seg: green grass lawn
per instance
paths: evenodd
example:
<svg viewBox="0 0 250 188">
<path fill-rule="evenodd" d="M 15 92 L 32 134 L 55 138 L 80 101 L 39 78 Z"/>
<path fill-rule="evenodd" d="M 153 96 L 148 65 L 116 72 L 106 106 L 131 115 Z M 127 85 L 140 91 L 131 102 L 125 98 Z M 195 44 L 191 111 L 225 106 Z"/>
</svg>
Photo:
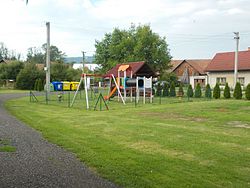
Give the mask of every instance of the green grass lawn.
<svg viewBox="0 0 250 188">
<path fill-rule="evenodd" d="M 41 102 L 37 103 L 30 103 L 28 98 L 23 98 L 6 102 L 7 108 L 20 119 L 42 133 L 46 139 L 76 154 L 79 159 L 85 163 L 95 172 L 119 185 L 130 188 L 137 187 L 250 187 L 250 102 L 243 100 L 202 100 L 187 102 L 183 99 L 165 99 L 160 103 L 157 98 L 154 104 L 139 105 L 135 108 L 133 102 L 124 106 L 114 101 L 109 103 L 110 111 L 86 111 L 83 103 L 78 101 L 74 108 L 67 108 L 67 102 L 61 103 L 55 100 L 47 105 Z"/>
<path fill-rule="evenodd" d="M 4 139 L 0 139 L 0 152 L 15 152 L 16 150 L 16 148 L 15 147 L 10 145 L 11 144 L 9 140 Z"/>
</svg>

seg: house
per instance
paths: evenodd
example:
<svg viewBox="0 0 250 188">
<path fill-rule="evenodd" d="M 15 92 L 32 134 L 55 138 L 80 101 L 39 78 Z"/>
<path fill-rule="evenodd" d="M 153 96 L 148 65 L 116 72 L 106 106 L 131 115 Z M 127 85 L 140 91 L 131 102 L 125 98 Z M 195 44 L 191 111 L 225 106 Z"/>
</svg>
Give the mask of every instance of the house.
<svg viewBox="0 0 250 188">
<path fill-rule="evenodd" d="M 235 56 L 235 52 L 226 52 L 222 53 L 217 53 L 214 57 L 209 65 L 207 66 L 206 71 L 208 75 L 208 83 L 213 87 L 218 83 L 223 86 L 227 83 L 229 84 L 229 87 L 234 87 L 234 72 Z M 247 51 L 239 51 L 238 56 L 238 82 L 240 82 L 242 86 L 248 86 L 246 85 L 250 83 L 250 49 L 249 47 Z"/>
<path fill-rule="evenodd" d="M 207 75 L 205 71 L 206 67 L 207 67 L 211 60 L 212 59 L 186 59 L 184 60 L 171 60 L 171 63 L 172 67 L 171 72 L 175 73 L 177 76 L 179 81 L 185 84 L 191 84 L 193 88 L 199 83 L 203 88 L 206 84 L 207 80 Z"/>
<path fill-rule="evenodd" d="M 127 71 L 127 76 L 130 76 L 132 70 L 132 76 L 133 78 L 138 77 L 144 77 L 142 76 L 151 77 L 151 76 L 154 77 L 157 75 L 155 73 L 149 65 L 142 61 L 140 62 L 130 62 L 125 64 L 128 65 L 129 65 L 131 69 Z M 112 74 L 115 76 L 113 77 L 118 77 L 118 71 L 119 67 L 123 64 L 117 64 L 116 66 L 109 70 L 106 74 L 107 76 Z M 123 72 L 121 72 L 120 76 L 123 76 Z"/>
<path fill-rule="evenodd" d="M 3 64 L 1 63 L 5 64 L 7 62 L 3 59 L 0 59 L 0 64 Z"/>
</svg>

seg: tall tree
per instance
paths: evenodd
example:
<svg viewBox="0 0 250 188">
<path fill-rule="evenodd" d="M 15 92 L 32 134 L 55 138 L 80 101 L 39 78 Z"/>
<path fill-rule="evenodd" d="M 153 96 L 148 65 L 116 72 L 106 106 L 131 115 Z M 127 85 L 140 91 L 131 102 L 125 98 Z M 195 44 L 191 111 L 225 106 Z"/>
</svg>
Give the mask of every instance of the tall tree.
<svg viewBox="0 0 250 188">
<path fill-rule="evenodd" d="M 119 63 L 123 63 L 131 61 L 144 61 L 152 67 L 156 71 L 160 73 L 169 68 L 169 63 L 171 58 L 168 47 L 165 37 L 161 37 L 157 34 L 153 32 L 149 25 L 145 25 L 136 27 L 133 25 L 127 30 L 121 30 L 117 28 L 111 33 L 106 33 L 104 37 L 101 41 L 96 41 L 95 47 L 96 47 L 95 59 L 95 63 L 99 64 L 102 68 L 101 71 L 105 72 L 110 69 L 115 65 Z"/>
</svg>

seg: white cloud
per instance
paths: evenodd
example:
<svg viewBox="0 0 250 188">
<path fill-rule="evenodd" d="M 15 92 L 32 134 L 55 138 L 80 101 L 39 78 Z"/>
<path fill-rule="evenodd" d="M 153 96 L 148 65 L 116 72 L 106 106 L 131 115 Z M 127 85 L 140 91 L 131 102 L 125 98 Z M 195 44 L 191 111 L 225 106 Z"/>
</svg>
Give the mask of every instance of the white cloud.
<svg viewBox="0 0 250 188">
<path fill-rule="evenodd" d="M 80 56 L 82 50 L 88 51 L 91 55 L 94 50 L 94 43 L 96 39 L 101 40 L 106 32 L 111 32 L 114 27 L 124 28 L 128 28 L 131 23 L 140 24 L 146 24 L 150 23 L 153 30 L 162 36 L 166 36 L 171 49 L 172 55 L 177 58 L 211 58 L 215 52 L 231 50 L 233 47 L 233 31 L 250 31 L 250 26 L 248 20 L 250 14 L 247 8 L 249 4 L 247 0 L 185 0 L 156 0 L 152 1 L 138 0 L 34 0 L 30 0 L 26 7 L 25 1 L 19 0 L 0 1 L 1 10 L 0 13 L 1 20 L 0 42 L 4 42 L 8 48 L 17 50 L 25 54 L 27 49 L 32 46 L 39 46 L 46 42 L 46 32 L 45 21 L 51 21 L 51 43 L 58 46 L 60 49 L 70 56 Z M 250 43 L 250 38 L 242 33 L 243 37 L 240 43 L 243 49 L 247 47 Z M 216 41 L 211 35 L 217 35 Z"/>
</svg>

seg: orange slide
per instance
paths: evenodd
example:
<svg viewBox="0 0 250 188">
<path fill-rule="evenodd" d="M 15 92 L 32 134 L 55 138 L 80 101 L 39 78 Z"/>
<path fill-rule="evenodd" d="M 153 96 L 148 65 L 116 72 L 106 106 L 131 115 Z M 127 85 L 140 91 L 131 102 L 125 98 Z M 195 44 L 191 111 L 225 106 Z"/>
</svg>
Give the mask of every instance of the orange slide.
<svg viewBox="0 0 250 188">
<path fill-rule="evenodd" d="M 104 96 L 105 101 L 106 100 L 109 100 L 112 95 L 116 92 L 117 88 L 115 86 L 108 96 Z"/>
</svg>

